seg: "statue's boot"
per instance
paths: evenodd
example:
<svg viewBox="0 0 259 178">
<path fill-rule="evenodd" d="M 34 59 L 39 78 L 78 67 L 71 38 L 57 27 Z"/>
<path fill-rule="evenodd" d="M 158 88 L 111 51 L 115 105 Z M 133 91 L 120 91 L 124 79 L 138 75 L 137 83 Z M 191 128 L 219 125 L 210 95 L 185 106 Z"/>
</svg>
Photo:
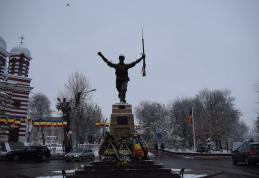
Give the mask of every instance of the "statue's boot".
<svg viewBox="0 0 259 178">
<path fill-rule="evenodd" d="M 126 92 L 122 92 L 121 96 L 122 94 L 121 101 L 125 103 L 126 103 L 126 98 L 125 100 L 126 94 Z"/>
</svg>

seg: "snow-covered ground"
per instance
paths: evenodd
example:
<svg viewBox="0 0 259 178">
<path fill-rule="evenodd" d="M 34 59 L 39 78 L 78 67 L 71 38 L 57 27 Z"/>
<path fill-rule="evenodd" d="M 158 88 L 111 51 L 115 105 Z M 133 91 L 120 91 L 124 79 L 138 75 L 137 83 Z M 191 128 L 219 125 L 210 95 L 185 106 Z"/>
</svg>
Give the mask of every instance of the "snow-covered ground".
<svg viewBox="0 0 259 178">
<path fill-rule="evenodd" d="M 164 150 L 180 153 L 200 153 L 198 152 L 197 152 L 191 149 L 166 149 Z M 229 151 L 225 150 L 219 151 L 214 151 L 212 150 L 206 153 L 219 154 L 227 154 L 231 153 L 230 149 Z"/>
<path fill-rule="evenodd" d="M 185 169 L 184 171 L 186 174 L 183 175 L 183 178 L 197 178 L 207 176 L 204 174 L 199 175 L 187 173 L 186 172 L 190 172 L 192 170 L 190 169 Z M 181 169 L 179 169 L 171 168 L 171 171 L 175 173 L 180 173 Z"/>
<path fill-rule="evenodd" d="M 63 178 L 63 176 L 61 175 L 57 175 L 59 176 L 51 176 L 39 177 L 35 177 L 38 178 Z"/>
</svg>

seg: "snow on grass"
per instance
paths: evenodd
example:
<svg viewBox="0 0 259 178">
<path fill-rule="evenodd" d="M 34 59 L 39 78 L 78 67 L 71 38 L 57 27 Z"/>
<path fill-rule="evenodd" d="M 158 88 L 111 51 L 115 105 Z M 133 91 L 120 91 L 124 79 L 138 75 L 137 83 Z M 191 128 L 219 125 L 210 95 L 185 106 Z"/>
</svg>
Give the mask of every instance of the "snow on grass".
<svg viewBox="0 0 259 178">
<path fill-rule="evenodd" d="M 165 150 L 178 153 L 200 153 L 198 152 L 197 152 L 192 149 L 165 149 Z M 217 154 L 228 154 L 232 152 L 230 151 L 225 150 L 219 151 L 214 151 L 212 150 L 206 153 Z"/>
<path fill-rule="evenodd" d="M 185 174 L 184 173 L 183 178 L 198 178 L 206 176 L 205 174 L 198 175 L 192 174 Z"/>
<path fill-rule="evenodd" d="M 193 174 L 183 174 L 183 178 L 197 178 L 207 176 L 202 174 L 201 175 Z M 171 168 L 171 172 L 174 173 L 175 173 L 179 174 L 181 170 L 182 169 L 175 168 Z M 185 169 L 184 172 L 188 172 L 192 170 L 190 169 Z"/>
<path fill-rule="evenodd" d="M 174 172 L 180 172 L 181 169 L 175 168 L 171 168 L 171 171 Z M 185 169 L 184 171 L 186 172 L 187 171 L 191 171 L 191 169 Z"/>
<path fill-rule="evenodd" d="M 60 175 L 58 176 L 52 176 L 40 177 L 35 177 L 38 178 L 62 178 L 64 177 Z"/>
<path fill-rule="evenodd" d="M 71 174 L 75 172 L 77 169 L 73 169 L 71 170 L 66 170 L 64 171 L 68 174 Z M 62 174 L 62 170 L 57 170 L 59 171 L 51 171 L 54 173 Z"/>
<path fill-rule="evenodd" d="M 148 153 L 148 157 L 152 158 L 156 157 L 155 156 L 153 153 L 149 152 Z"/>
</svg>

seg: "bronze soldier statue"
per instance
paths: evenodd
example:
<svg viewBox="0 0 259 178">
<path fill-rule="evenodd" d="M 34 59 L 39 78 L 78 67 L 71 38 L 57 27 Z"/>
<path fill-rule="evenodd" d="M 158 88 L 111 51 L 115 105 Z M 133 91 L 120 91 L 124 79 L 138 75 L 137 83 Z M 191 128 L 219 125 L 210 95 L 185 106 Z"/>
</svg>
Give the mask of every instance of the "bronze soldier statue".
<svg viewBox="0 0 259 178">
<path fill-rule="evenodd" d="M 130 79 L 129 78 L 128 73 L 128 69 L 133 67 L 143 59 L 145 58 L 145 54 L 141 54 L 143 55 L 138 59 L 135 61 L 131 63 L 127 64 L 124 63 L 125 57 L 122 55 L 119 56 L 119 63 L 117 64 L 115 64 L 111 62 L 106 58 L 105 58 L 101 52 L 98 52 L 98 54 L 107 64 L 109 66 L 113 68 L 115 68 L 116 80 L 116 87 L 119 93 L 118 96 L 121 102 L 126 103 L 125 97 L 126 99 L 127 84 Z"/>
</svg>

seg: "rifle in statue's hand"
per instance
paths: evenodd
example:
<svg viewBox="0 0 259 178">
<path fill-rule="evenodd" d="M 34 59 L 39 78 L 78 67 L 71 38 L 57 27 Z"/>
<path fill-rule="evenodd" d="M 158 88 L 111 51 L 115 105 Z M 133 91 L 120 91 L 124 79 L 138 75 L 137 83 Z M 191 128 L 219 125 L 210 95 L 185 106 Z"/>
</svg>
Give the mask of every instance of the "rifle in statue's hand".
<svg viewBox="0 0 259 178">
<path fill-rule="evenodd" d="M 146 72 L 145 67 L 146 69 L 145 55 L 144 41 L 143 34 L 143 27 L 142 29 L 142 48 L 143 52 L 142 50 L 143 54 L 141 55 L 144 55 L 143 60 L 142 74 L 144 76 L 146 76 Z"/>
</svg>

